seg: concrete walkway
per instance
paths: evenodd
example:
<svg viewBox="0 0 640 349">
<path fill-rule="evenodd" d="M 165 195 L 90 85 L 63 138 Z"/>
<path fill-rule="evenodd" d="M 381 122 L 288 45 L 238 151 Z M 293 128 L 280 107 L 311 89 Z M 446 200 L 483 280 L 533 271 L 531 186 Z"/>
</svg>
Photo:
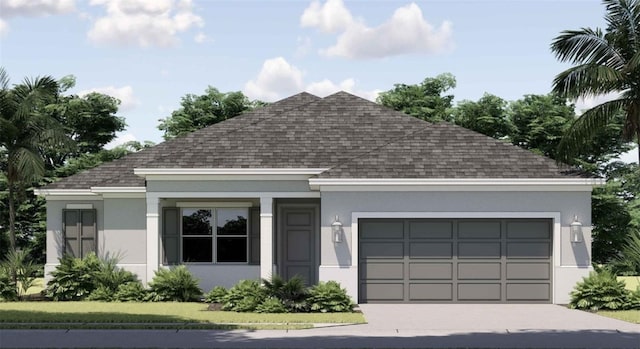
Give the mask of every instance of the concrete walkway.
<svg viewBox="0 0 640 349">
<path fill-rule="evenodd" d="M 296 331 L 198 330 L 24 330 L 1 330 L 0 335 L 0 347 L 7 348 L 44 347 L 49 348 L 115 347 L 152 348 L 363 348 L 604 348 L 640 348 L 640 326 L 587 313 L 552 305 L 363 305 L 362 309 L 369 323 L 364 325 L 338 326 Z"/>
</svg>

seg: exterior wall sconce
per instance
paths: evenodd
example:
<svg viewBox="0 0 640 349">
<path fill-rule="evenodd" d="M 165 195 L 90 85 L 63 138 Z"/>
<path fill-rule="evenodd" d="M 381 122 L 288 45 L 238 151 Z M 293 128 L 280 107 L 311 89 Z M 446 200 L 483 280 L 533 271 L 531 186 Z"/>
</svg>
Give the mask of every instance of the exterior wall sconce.
<svg viewBox="0 0 640 349">
<path fill-rule="evenodd" d="M 336 214 L 335 220 L 331 225 L 332 228 L 333 240 L 336 243 L 340 243 L 343 241 L 342 230 L 342 224 L 339 220 L 338 216 Z"/>
<path fill-rule="evenodd" d="M 571 223 L 570 228 L 570 239 L 571 243 L 579 243 L 583 242 L 583 240 L 582 223 L 578 221 L 578 219 L 577 215 L 575 216 L 574 217 L 574 221 Z"/>
</svg>

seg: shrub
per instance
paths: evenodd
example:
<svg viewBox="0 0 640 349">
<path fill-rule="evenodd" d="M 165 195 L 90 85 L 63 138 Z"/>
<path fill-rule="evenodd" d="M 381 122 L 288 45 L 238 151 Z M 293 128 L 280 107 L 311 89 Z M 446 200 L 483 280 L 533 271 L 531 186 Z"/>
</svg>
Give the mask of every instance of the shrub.
<svg viewBox="0 0 640 349">
<path fill-rule="evenodd" d="M 206 303 L 222 303 L 224 302 L 224 298 L 227 294 L 228 292 L 225 287 L 219 286 L 215 286 L 210 292 L 205 295 L 204 299 Z"/>
<path fill-rule="evenodd" d="M 16 284 L 13 282 L 4 268 L 0 268 L 0 301 L 14 301 L 18 299 L 18 296 Z"/>
<path fill-rule="evenodd" d="M 86 299 L 98 286 L 95 280 L 96 275 L 100 269 L 100 261 L 95 254 L 91 253 L 83 259 L 74 258 L 68 255 L 59 259 L 60 263 L 52 273 L 51 271 L 52 278 L 49 282 L 45 291 L 45 296 L 56 301 L 74 301 Z"/>
<path fill-rule="evenodd" d="M 285 313 L 289 311 L 285 306 L 281 300 L 275 297 L 268 297 L 260 304 L 256 307 L 255 312 L 260 313 Z"/>
<path fill-rule="evenodd" d="M 150 288 L 151 300 L 156 301 L 175 301 L 182 302 L 197 301 L 202 295 L 202 291 L 199 287 L 198 282 L 184 265 L 171 269 L 159 269 L 156 273 L 153 279 L 149 284 Z"/>
<path fill-rule="evenodd" d="M 347 295 L 346 290 L 340 287 L 339 283 L 332 281 L 325 282 L 320 282 L 309 289 L 309 295 L 307 301 L 309 303 L 311 312 L 350 312 L 354 309 L 354 304 L 349 296 Z"/>
<path fill-rule="evenodd" d="M 242 280 L 230 289 L 225 297 L 224 296 L 223 310 L 240 312 L 250 312 L 255 311 L 258 306 L 266 299 L 266 292 L 257 280 Z"/>
<path fill-rule="evenodd" d="M 578 282 L 571 294 L 571 299 L 569 306 L 575 309 L 586 309 L 592 311 L 597 311 L 601 309 L 618 310 L 627 309 L 630 305 L 630 301 L 631 293 L 625 289 L 625 283 L 617 280 L 615 275 L 608 271 L 604 270 L 598 272 L 591 272 L 588 277 L 584 277 L 582 281 Z"/>
<path fill-rule="evenodd" d="M 9 251 L 6 255 L 2 265 L 15 288 L 19 299 L 20 298 L 25 295 L 27 291 L 33 284 L 35 282 L 38 266 L 33 264 L 29 259 L 29 251 L 22 250 L 24 251 Z"/>
<path fill-rule="evenodd" d="M 86 299 L 92 301 L 99 301 L 110 302 L 114 300 L 114 292 L 106 286 L 101 285 L 99 286 L 93 290 Z"/>
<path fill-rule="evenodd" d="M 116 292 L 113 297 L 114 300 L 124 302 L 131 302 L 142 301 L 146 300 L 148 293 L 146 289 L 143 286 L 141 282 L 136 280 L 137 281 L 132 281 L 119 285 Z"/>
<path fill-rule="evenodd" d="M 296 275 L 288 281 L 285 282 L 282 277 L 275 275 L 269 280 L 263 279 L 263 283 L 267 296 L 279 299 L 288 312 L 306 312 L 309 308 L 306 300 L 307 296 L 307 290 L 305 286 L 304 281 L 301 277 Z"/>
<path fill-rule="evenodd" d="M 118 259 L 110 258 L 105 260 L 102 260 L 98 269 L 95 274 L 95 282 L 109 291 L 112 295 L 116 293 L 120 285 L 136 281 L 137 277 L 131 272 L 117 266 Z"/>
</svg>

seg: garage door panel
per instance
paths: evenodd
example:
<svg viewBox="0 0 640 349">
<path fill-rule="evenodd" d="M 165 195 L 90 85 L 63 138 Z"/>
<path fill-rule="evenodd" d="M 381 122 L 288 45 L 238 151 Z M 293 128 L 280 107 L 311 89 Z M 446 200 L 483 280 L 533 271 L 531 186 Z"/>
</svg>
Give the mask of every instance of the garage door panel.
<svg viewBox="0 0 640 349">
<path fill-rule="evenodd" d="M 409 246 L 409 258 L 413 259 L 424 258 L 451 259 L 453 255 L 453 248 L 452 243 L 434 243 L 416 242 L 412 242 Z"/>
<path fill-rule="evenodd" d="M 458 258 L 463 259 L 468 258 L 473 259 L 490 258 L 495 259 L 499 259 L 501 256 L 501 246 L 500 242 L 458 242 Z"/>
<path fill-rule="evenodd" d="M 368 262 L 360 268 L 361 272 L 361 278 L 366 279 L 400 280 L 403 280 L 404 276 L 404 268 L 405 264 L 401 262 L 397 262 L 393 263 L 389 262 Z"/>
<path fill-rule="evenodd" d="M 500 221 L 461 221 L 458 225 L 458 238 L 463 239 L 497 239 L 501 237 L 501 225 Z"/>
<path fill-rule="evenodd" d="M 551 303 L 552 285 L 552 225 L 550 219 L 425 219 L 360 219 L 359 224 L 359 302 L 442 302 L 493 303 L 513 302 L 520 303 Z"/>
<path fill-rule="evenodd" d="M 507 301 L 545 301 L 550 299 L 550 284 L 548 283 L 532 284 L 534 283 L 509 283 L 506 285 Z"/>
<path fill-rule="evenodd" d="M 501 263 L 497 262 L 498 263 L 458 263 L 458 280 L 500 280 L 501 276 Z"/>
<path fill-rule="evenodd" d="M 453 267 L 452 263 L 422 263 L 410 262 L 409 265 L 409 278 L 411 281 L 416 280 L 449 280 L 453 279 Z"/>
<path fill-rule="evenodd" d="M 500 301 L 502 297 L 501 292 L 501 283 L 458 283 L 458 300 L 467 301 Z"/>
<path fill-rule="evenodd" d="M 404 235 L 404 229 L 403 222 L 399 221 L 374 221 L 376 220 L 363 223 L 362 228 L 362 238 L 367 239 L 402 239 Z"/>
<path fill-rule="evenodd" d="M 365 283 L 361 285 L 361 297 L 370 301 L 404 301 L 404 283 Z"/>
<path fill-rule="evenodd" d="M 542 258 L 546 259 L 550 258 L 551 250 L 550 243 L 546 242 L 507 242 L 507 258 Z"/>
<path fill-rule="evenodd" d="M 546 262 L 532 263 L 526 263 L 508 262 L 506 270 L 506 276 L 508 280 L 546 280 L 550 279 L 550 263 Z"/>
<path fill-rule="evenodd" d="M 453 284 L 449 283 L 438 283 L 428 284 L 416 283 L 412 283 L 409 287 L 409 301 L 449 301 L 453 300 Z"/>
<path fill-rule="evenodd" d="M 434 222 L 420 221 L 409 221 L 409 237 L 412 239 L 451 239 L 453 236 L 453 223 L 450 221 L 438 221 Z"/>
<path fill-rule="evenodd" d="M 368 242 L 361 244 L 361 249 L 360 253 L 363 258 L 387 258 L 404 259 L 404 247 L 402 242 Z"/>
<path fill-rule="evenodd" d="M 520 222 L 507 222 L 507 238 L 512 239 L 549 239 L 551 238 L 550 234 L 549 223 L 545 221 L 524 221 Z"/>
</svg>

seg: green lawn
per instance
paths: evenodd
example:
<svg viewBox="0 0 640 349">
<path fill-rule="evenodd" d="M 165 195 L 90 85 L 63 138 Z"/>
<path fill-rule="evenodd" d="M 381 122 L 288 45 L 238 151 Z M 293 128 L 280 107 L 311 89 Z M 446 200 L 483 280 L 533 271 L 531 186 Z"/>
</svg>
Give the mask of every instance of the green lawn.
<svg viewBox="0 0 640 349">
<path fill-rule="evenodd" d="M 179 303 L 175 302 L 157 303 L 56 302 L 9 302 L 0 304 L 0 327 L 7 328 L 9 323 L 48 323 L 49 327 L 40 325 L 49 329 L 54 323 L 86 323 L 107 325 L 117 323 L 151 324 L 182 324 L 189 323 L 204 326 L 219 324 L 249 324 L 253 326 L 242 326 L 242 328 L 265 328 L 269 324 L 299 324 L 322 323 L 365 323 L 364 317 L 359 313 L 352 313 L 308 314 L 304 313 L 288 314 L 267 314 L 241 313 L 217 311 L 207 311 L 207 305 L 202 303 Z"/>
<path fill-rule="evenodd" d="M 604 316 L 621 320 L 629 322 L 634 323 L 640 324 L 640 310 L 627 310 L 625 311 L 599 311 L 597 314 Z"/>
</svg>

